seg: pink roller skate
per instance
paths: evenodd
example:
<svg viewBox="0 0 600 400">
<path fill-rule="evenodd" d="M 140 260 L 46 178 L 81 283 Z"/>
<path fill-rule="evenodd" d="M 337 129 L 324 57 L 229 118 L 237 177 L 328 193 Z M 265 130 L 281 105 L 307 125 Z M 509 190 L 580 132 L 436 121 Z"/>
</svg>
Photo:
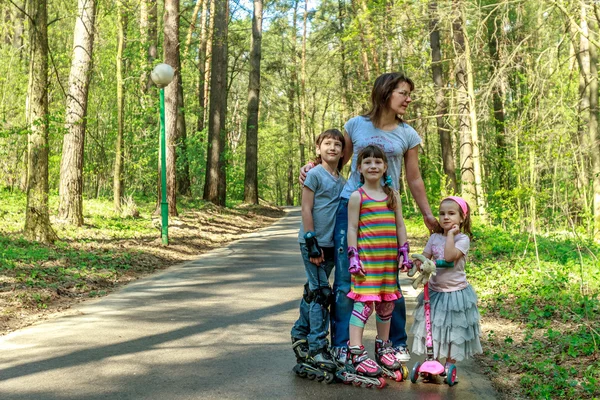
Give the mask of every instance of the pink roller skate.
<svg viewBox="0 0 600 400">
<path fill-rule="evenodd" d="M 385 376 L 398 382 L 400 382 L 408 376 L 403 376 L 402 367 L 404 366 L 395 358 L 395 351 L 390 340 L 383 341 L 383 340 L 377 338 L 375 342 L 376 359 L 381 368 L 384 375 Z M 406 367 L 403 368 L 407 370 Z"/>
<path fill-rule="evenodd" d="M 345 383 L 351 383 L 357 386 L 362 386 L 363 384 L 367 387 L 372 387 L 383 388 L 386 382 L 384 378 L 379 376 L 382 372 L 381 367 L 373 360 L 369 358 L 364 346 L 360 345 L 361 346 L 348 346 L 348 357 L 343 369 L 339 370 L 336 374 L 337 377 Z"/>
</svg>

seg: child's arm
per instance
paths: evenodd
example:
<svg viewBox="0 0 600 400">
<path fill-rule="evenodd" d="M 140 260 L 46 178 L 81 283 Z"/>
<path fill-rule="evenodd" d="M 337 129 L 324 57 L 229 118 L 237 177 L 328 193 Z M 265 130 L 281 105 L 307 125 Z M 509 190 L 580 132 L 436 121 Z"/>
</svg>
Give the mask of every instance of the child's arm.
<svg viewBox="0 0 600 400">
<path fill-rule="evenodd" d="M 450 262 L 454 262 L 461 258 L 465 254 L 456 248 L 454 239 L 456 234 L 460 233 L 459 226 L 455 225 L 448 231 L 447 235 L 444 250 L 444 257 L 445 261 Z"/>
<path fill-rule="evenodd" d="M 306 186 L 304 186 L 302 190 L 302 202 L 301 207 L 302 221 L 304 229 L 305 234 L 309 232 L 314 233 L 314 223 L 312 211 L 313 211 L 314 199 L 314 193 L 311 189 Z M 324 262 L 324 257 L 323 253 L 321 249 L 319 249 L 322 254 L 318 257 L 310 257 L 310 262 L 316 265 L 319 265 Z"/>
<path fill-rule="evenodd" d="M 348 230 L 347 235 L 348 255 L 350 263 L 349 269 L 350 273 L 364 276 L 364 271 L 358 255 L 357 239 L 358 235 L 358 228 L 360 212 L 360 193 L 355 190 L 350 197 L 348 205 Z"/>
</svg>

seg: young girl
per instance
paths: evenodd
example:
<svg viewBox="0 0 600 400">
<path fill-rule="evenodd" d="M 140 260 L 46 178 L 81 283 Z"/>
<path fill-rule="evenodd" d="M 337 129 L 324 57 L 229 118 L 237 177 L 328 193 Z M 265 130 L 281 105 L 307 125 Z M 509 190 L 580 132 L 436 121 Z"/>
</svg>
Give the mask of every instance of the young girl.
<svg viewBox="0 0 600 400">
<path fill-rule="evenodd" d="M 391 188 L 391 180 L 387 172 L 387 157 L 379 146 L 369 145 L 359 152 L 357 163 L 362 186 L 350 196 L 348 207 L 348 245 L 349 271 L 352 276 L 352 283 L 348 297 L 354 300 L 354 306 L 350 320 L 347 364 L 358 373 L 367 376 L 378 376 L 382 371 L 378 364 L 368 357 L 363 344 L 363 332 L 365 324 L 374 309 L 376 313 L 377 338 L 376 343 L 376 357 L 379 364 L 391 370 L 400 368 L 400 364 L 395 356 L 389 336 L 394 301 L 402 297 L 397 282 L 398 265 L 397 249 L 407 241 L 407 234 L 402 215 L 399 195 Z"/>
<path fill-rule="evenodd" d="M 456 196 L 451 196 L 442 200 L 439 209 L 439 218 L 443 233 L 435 233 L 430 236 L 423 253 L 425 257 L 437 261 L 453 262 L 454 266 L 450 268 L 441 268 L 438 263 L 437 273 L 429 280 L 429 291 L 431 311 L 431 326 L 434 348 L 434 356 L 438 359 L 446 356 L 446 372 L 451 364 L 482 352 L 479 336 L 480 332 L 476 293 L 466 279 L 465 261 L 470 245 L 471 230 L 470 209 L 465 200 Z M 414 335 L 412 348 L 415 353 L 424 354 L 426 350 L 425 312 L 423 302 L 423 292 L 417 297 L 418 305 L 414 312 L 414 322 L 411 331 Z"/>
<path fill-rule="evenodd" d="M 338 129 L 330 129 L 320 134 L 316 141 L 317 152 L 316 167 L 310 170 L 305 180 L 302 195 L 302 221 L 298 237 L 308 282 L 304 285 L 304 294 L 300 304 L 300 315 L 291 331 L 293 348 L 296 355 L 298 364 L 293 370 L 300 375 L 313 372 L 310 366 L 333 372 L 337 368 L 328 351 L 329 305 L 332 301 L 332 293 L 328 280 L 334 264 L 333 232 L 335 221 L 335 215 L 339 202 L 339 196 L 346 181 L 339 174 L 344 146 L 343 134 Z"/>
</svg>

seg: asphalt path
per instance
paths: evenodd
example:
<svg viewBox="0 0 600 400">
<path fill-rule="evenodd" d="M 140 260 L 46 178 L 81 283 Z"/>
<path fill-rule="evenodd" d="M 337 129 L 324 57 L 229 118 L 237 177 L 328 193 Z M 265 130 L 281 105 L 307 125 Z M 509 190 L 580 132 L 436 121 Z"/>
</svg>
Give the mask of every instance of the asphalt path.
<svg viewBox="0 0 600 400">
<path fill-rule="evenodd" d="M 459 383 L 452 387 L 433 383 L 389 382 L 384 389 L 357 388 L 350 385 L 320 383 L 298 377 L 291 371 L 296 361 L 290 346 L 290 329 L 296 318 L 305 276 L 297 241 L 300 213 L 298 208 L 292 208 L 279 222 L 259 232 L 248 235 L 224 248 L 204 255 L 197 259 L 135 282 L 112 294 L 76 307 L 71 313 L 0 337 L 0 399 L 262 399 L 390 399 L 495 399 L 497 394 L 474 362 L 458 363 Z M 407 278 L 401 282 L 407 301 L 408 315 L 413 311 L 416 294 Z M 373 354 L 374 324 L 371 320 L 365 333 L 366 348 Z M 409 367 L 422 357 L 413 354 Z"/>
</svg>

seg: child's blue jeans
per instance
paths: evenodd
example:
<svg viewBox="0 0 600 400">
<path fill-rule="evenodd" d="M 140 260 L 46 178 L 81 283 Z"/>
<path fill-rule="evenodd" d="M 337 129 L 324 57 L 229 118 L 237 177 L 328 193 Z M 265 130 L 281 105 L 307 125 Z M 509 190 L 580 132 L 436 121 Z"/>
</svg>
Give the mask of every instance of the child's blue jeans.
<svg viewBox="0 0 600 400">
<path fill-rule="evenodd" d="M 333 290 L 335 297 L 335 302 L 332 307 L 331 314 L 332 347 L 345 347 L 349 339 L 349 323 L 353 308 L 354 301 L 347 297 L 351 286 L 351 275 L 348 270 L 349 264 L 347 253 L 348 206 L 348 199 L 342 198 L 338 207 L 334 233 L 335 259 L 335 270 Z M 405 299 L 402 297 L 394 302 L 395 305 L 391 320 L 390 335 L 390 339 L 394 347 L 405 347 L 407 339 L 406 327 L 406 316 Z"/>
<path fill-rule="evenodd" d="M 308 304 L 303 295 L 300 305 L 300 315 L 293 327 L 291 331 L 291 336 L 297 339 L 307 339 L 310 351 L 315 352 L 321 349 L 327 349 L 328 345 L 327 337 L 329 333 L 328 329 L 330 321 L 328 307 L 313 301 Z M 328 278 L 334 266 L 334 247 L 322 248 L 325 260 L 320 266 L 318 266 L 310 262 L 308 252 L 304 244 L 300 244 L 301 251 L 305 267 L 308 285 L 310 291 L 314 292 L 319 288 L 323 288 L 329 290 L 329 285 Z"/>
</svg>

